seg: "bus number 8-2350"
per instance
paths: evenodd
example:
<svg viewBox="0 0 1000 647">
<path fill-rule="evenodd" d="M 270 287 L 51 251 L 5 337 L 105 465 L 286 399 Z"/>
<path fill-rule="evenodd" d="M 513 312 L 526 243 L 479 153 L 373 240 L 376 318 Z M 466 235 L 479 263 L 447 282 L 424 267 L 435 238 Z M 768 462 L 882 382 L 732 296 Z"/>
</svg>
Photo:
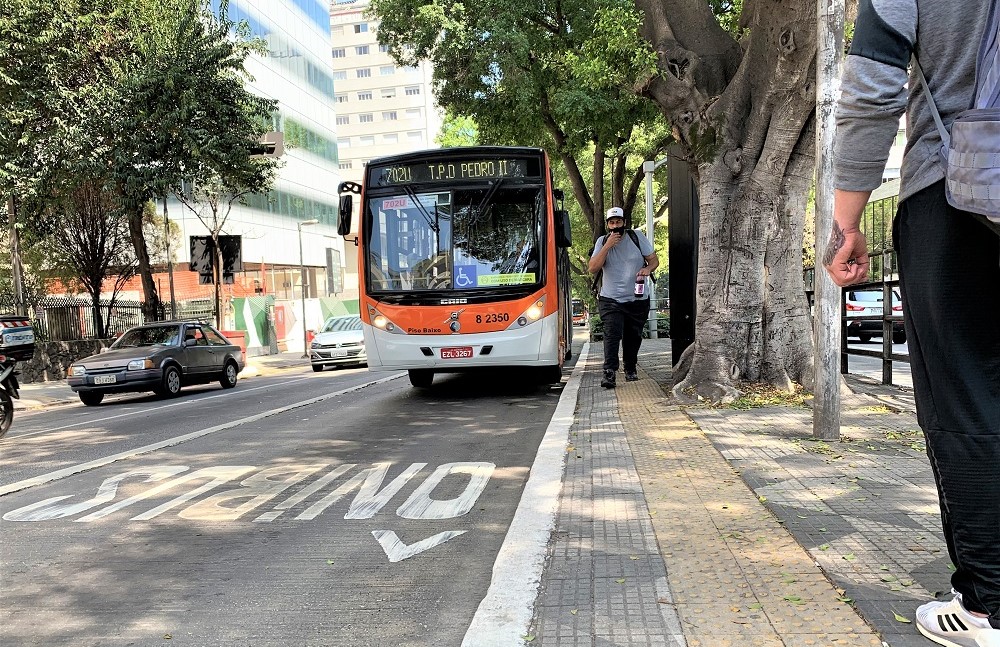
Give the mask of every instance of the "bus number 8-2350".
<svg viewBox="0 0 1000 647">
<path fill-rule="evenodd" d="M 476 323 L 497 323 L 508 322 L 510 318 L 508 313 L 489 313 L 484 316 L 482 315 L 476 315 Z"/>
</svg>

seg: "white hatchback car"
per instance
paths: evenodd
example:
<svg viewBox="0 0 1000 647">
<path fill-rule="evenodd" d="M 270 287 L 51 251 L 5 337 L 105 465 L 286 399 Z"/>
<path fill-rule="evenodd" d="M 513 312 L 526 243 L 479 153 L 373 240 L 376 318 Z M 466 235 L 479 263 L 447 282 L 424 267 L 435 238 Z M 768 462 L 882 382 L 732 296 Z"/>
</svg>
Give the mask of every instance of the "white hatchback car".
<svg viewBox="0 0 1000 647">
<path fill-rule="evenodd" d="M 874 337 L 881 337 L 883 332 L 883 321 L 877 320 L 850 321 L 854 318 L 883 315 L 883 290 L 848 290 L 845 296 L 845 308 L 848 321 L 847 332 L 848 336 L 858 337 L 862 343 L 870 341 Z M 895 321 L 892 325 L 892 342 L 898 344 L 905 343 L 906 338 L 903 321 Z M 901 316 L 903 311 L 899 292 L 893 289 L 892 296 L 892 316 Z"/>
<path fill-rule="evenodd" d="M 327 366 L 352 365 L 367 365 L 367 359 L 360 317 L 356 315 L 346 315 L 329 318 L 310 344 L 310 358 L 313 371 L 320 372 Z"/>
</svg>

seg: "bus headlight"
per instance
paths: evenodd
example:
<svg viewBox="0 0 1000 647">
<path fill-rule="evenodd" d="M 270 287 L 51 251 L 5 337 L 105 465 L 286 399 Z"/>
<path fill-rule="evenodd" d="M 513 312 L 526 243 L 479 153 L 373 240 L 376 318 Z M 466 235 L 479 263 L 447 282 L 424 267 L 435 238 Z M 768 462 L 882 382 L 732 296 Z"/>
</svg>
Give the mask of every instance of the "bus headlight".
<svg viewBox="0 0 1000 647">
<path fill-rule="evenodd" d="M 369 308 L 369 313 L 371 317 L 371 322 L 373 327 L 394 334 L 407 334 L 384 315 L 373 308 Z"/>
<path fill-rule="evenodd" d="M 543 296 L 530 306 L 510 325 L 508 329 L 512 329 L 526 326 L 537 321 L 543 317 L 545 312 L 545 299 Z"/>
</svg>

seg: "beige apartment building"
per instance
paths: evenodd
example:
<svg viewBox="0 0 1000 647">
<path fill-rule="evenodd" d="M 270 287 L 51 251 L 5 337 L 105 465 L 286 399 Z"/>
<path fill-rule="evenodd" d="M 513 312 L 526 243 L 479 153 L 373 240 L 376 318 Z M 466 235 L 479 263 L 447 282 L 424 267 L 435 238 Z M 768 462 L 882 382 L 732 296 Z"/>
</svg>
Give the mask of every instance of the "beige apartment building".
<svg viewBox="0 0 1000 647">
<path fill-rule="evenodd" d="M 440 129 L 443 115 L 436 106 L 432 92 L 432 70 L 429 63 L 423 62 L 417 67 L 398 66 L 379 44 L 377 38 L 378 23 L 366 16 L 367 0 L 344 1 L 331 4 L 331 28 L 339 169 L 344 180 L 361 181 L 363 167 L 371 158 L 436 147 L 435 139 Z"/>
</svg>

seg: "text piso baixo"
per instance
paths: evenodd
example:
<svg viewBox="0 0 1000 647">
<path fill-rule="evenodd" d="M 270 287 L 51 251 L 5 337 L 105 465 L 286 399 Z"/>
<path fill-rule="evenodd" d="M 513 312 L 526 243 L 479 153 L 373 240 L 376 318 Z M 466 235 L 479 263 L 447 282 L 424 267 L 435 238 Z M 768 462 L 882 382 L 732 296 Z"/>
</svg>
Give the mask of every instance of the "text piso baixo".
<svg viewBox="0 0 1000 647">
<path fill-rule="evenodd" d="M 73 495 L 53 497 L 14 510 L 3 515 L 5 521 L 45 521 L 85 514 L 72 521 L 89 522 L 101 519 L 154 497 L 178 491 L 174 498 L 129 518 L 134 521 L 148 520 L 173 509 L 185 506 L 176 514 L 187 520 L 234 521 L 276 499 L 285 491 L 328 468 L 329 464 L 287 465 L 264 469 L 242 480 L 238 488 L 222 491 L 192 503 L 194 499 L 254 470 L 255 466 L 218 466 L 189 471 L 188 466 L 153 466 L 136 469 L 104 479 L 93 498 L 72 503 Z M 392 463 L 383 462 L 361 470 L 336 487 L 334 482 L 355 468 L 355 464 L 338 465 L 252 519 L 256 522 L 271 522 L 298 506 L 309 504 L 293 518 L 297 520 L 313 519 L 339 500 L 358 490 L 343 519 L 371 519 L 414 477 L 425 467 L 427 463 L 413 463 L 383 487 Z M 438 466 L 395 511 L 398 516 L 407 519 L 433 520 L 459 517 L 470 511 L 483 491 L 495 468 L 492 462 L 457 462 Z M 449 476 L 467 481 L 461 492 L 452 498 L 441 500 L 431 498 L 433 491 Z M 135 479 L 158 484 L 140 493 L 115 502 L 120 483 Z"/>
</svg>

